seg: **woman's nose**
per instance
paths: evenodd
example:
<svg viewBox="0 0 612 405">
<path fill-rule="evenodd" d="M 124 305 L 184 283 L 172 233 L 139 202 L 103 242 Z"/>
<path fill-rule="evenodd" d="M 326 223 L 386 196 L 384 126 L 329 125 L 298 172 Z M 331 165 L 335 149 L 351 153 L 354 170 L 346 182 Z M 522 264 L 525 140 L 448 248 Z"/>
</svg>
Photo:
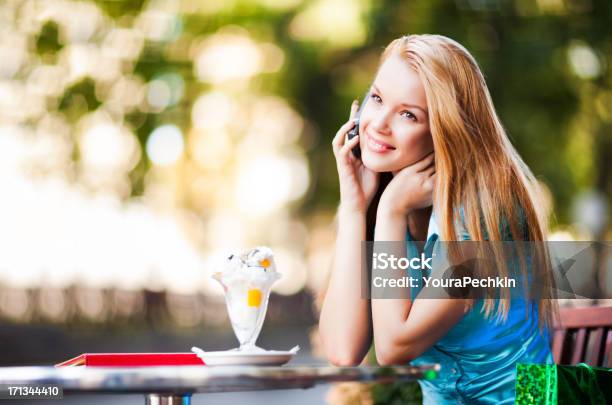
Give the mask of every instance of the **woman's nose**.
<svg viewBox="0 0 612 405">
<path fill-rule="evenodd" d="M 388 131 L 390 126 L 389 123 L 389 113 L 383 110 L 379 110 L 373 118 L 372 122 L 373 126 L 376 131 L 384 134 Z"/>
</svg>

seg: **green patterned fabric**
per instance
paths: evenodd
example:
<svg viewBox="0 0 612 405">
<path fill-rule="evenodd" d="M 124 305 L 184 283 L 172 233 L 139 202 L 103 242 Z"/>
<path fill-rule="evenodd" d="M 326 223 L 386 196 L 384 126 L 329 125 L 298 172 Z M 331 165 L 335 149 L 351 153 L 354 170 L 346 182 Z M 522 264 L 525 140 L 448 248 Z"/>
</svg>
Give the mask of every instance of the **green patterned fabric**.
<svg viewBox="0 0 612 405">
<path fill-rule="evenodd" d="M 612 369 L 592 367 L 585 364 L 580 364 L 572 366 L 559 365 L 516 364 L 516 404 L 601 404 L 612 403 Z"/>
<path fill-rule="evenodd" d="M 557 382 L 556 365 L 519 364 L 516 365 L 516 391 L 515 404 L 557 404 Z"/>
</svg>

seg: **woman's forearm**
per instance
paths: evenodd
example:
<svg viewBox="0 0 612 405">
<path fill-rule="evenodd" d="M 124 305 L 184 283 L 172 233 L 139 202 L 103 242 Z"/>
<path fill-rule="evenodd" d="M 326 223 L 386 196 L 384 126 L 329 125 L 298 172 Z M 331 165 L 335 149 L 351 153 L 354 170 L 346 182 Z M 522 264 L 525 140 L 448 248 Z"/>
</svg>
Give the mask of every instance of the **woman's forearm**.
<svg viewBox="0 0 612 405">
<path fill-rule="evenodd" d="M 371 304 L 372 318 L 377 359 L 382 363 L 386 364 L 393 363 L 397 357 L 397 350 L 400 346 L 400 340 L 406 336 L 406 326 L 412 304 L 410 299 L 373 299 Z M 406 250 L 402 242 L 406 240 L 406 231 L 408 227 L 412 237 L 419 240 L 426 239 L 428 218 L 425 218 L 425 212 L 416 212 L 409 215 L 397 215 L 384 208 L 378 212 L 375 231 L 375 241 L 391 241 L 398 242 L 396 248 L 397 252 L 393 252 L 396 256 L 401 257 L 405 256 Z M 403 270 L 397 270 L 397 277 L 403 275 Z"/>
<path fill-rule="evenodd" d="M 319 331 L 327 357 L 334 365 L 350 366 L 359 364 L 367 353 L 371 343 L 372 333 L 370 303 L 368 299 L 362 298 L 361 291 L 361 245 L 366 231 L 365 214 L 340 208 L 338 216 L 339 223 L 332 272 L 330 281 L 323 304 L 319 324 Z"/>
</svg>

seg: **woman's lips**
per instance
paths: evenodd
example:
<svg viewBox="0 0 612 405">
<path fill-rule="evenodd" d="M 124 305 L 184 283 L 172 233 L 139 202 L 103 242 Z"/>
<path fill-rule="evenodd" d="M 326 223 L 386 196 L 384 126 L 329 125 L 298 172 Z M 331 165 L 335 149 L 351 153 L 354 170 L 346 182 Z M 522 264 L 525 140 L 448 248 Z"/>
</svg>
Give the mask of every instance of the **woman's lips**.
<svg viewBox="0 0 612 405">
<path fill-rule="evenodd" d="M 373 152 L 378 153 L 385 153 L 394 150 L 395 148 L 388 144 L 384 142 L 378 141 L 371 137 L 372 136 L 366 135 L 367 140 L 366 141 L 368 149 Z"/>
</svg>

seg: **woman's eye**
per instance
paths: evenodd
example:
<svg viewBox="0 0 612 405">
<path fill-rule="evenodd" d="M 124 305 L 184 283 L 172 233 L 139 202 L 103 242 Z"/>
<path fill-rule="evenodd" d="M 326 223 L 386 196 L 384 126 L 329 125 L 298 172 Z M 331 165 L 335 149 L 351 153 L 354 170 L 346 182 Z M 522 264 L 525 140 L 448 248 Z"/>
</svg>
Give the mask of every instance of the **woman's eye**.
<svg viewBox="0 0 612 405">
<path fill-rule="evenodd" d="M 403 116 L 411 120 L 416 121 L 417 121 L 416 116 L 408 111 L 404 111 L 400 114 Z"/>
<path fill-rule="evenodd" d="M 379 96 L 375 94 L 371 94 L 371 98 L 377 103 L 382 103 L 382 99 Z"/>
</svg>

